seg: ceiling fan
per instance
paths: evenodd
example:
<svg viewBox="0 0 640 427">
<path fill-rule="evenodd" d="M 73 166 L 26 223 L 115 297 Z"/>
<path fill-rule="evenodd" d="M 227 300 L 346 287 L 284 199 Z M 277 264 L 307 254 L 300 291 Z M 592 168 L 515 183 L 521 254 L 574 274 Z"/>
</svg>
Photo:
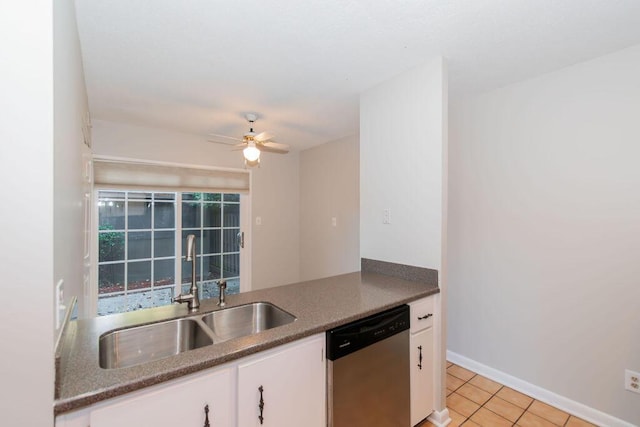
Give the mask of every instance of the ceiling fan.
<svg viewBox="0 0 640 427">
<path fill-rule="evenodd" d="M 267 132 L 255 133 L 253 128 L 258 116 L 253 113 L 249 113 L 244 116 L 249 124 L 249 132 L 245 133 L 241 139 L 223 135 L 209 134 L 214 139 L 207 139 L 211 142 L 233 145 L 239 150 L 243 151 L 246 166 L 252 167 L 260 164 L 260 155 L 262 151 L 283 154 L 288 153 L 289 149 L 289 145 L 275 142 L 272 135 Z M 228 140 L 229 142 L 223 141 Z"/>
</svg>

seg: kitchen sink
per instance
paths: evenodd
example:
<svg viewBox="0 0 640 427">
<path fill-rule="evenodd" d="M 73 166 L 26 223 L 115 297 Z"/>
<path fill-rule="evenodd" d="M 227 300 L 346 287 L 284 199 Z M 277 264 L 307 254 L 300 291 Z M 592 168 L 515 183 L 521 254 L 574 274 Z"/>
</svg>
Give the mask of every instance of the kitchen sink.
<svg viewBox="0 0 640 427">
<path fill-rule="evenodd" d="M 109 332 L 101 336 L 99 342 L 99 359 L 100 367 L 107 369 L 128 367 L 168 357 L 190 350 L 214 344 L 212 337 L 194 320 L 187 318 L 183 318 Z"/>
<path fill-rule="evenodd" d="M 202 321 L 213 331 L 214 335 L 222 340 L 227 340 L 257 333 L 293 322 L 296 318 L 292 315 L 272 304 L 263 302 L 259 302 L 216 311 L 208 314 L 202 317 Z"/>
<path fill-rule="evenodd" d="M 125 368 L 169 357 L 180 353 L 236 338 L 254 334 L 293 322 L 297 319 L 292 315 L 272 304 L 264 302 L 259 302 L 223 309 L 203 315 L 195 315 L 188 317 L 111 331 L 102 335 L 99 340 L 99 366 L 104 369 Z"/>
</svg>

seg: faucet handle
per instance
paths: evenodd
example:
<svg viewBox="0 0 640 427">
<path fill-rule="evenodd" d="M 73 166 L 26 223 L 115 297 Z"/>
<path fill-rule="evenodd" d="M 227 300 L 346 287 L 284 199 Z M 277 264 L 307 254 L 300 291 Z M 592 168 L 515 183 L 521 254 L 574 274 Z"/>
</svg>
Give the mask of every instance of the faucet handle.
<svg viewBox="0 0 640 427">
<path fill-rule="evenodd" d="M 226 279 L 221 279 L 217 281 L 218 286 L 221 288 L 226 289 L 227 285 L 227 283 Z"/>
</svg>

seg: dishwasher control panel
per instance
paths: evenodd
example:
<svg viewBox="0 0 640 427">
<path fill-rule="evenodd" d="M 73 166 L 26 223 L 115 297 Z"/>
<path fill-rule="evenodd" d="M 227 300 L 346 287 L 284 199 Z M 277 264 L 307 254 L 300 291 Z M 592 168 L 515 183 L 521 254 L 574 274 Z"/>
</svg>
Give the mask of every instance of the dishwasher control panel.
<svg viewBox="0 0 640 427">
<path fill-rule="evenodd" d="M 327 359 L 334 360 L 352 353 L 369 345 L 406 330 L 410 329 L 410 323 L 409 306 L 404 305 L 388 310 L 328 331 L 326 336 L 327 342 Z"/>
</svg>

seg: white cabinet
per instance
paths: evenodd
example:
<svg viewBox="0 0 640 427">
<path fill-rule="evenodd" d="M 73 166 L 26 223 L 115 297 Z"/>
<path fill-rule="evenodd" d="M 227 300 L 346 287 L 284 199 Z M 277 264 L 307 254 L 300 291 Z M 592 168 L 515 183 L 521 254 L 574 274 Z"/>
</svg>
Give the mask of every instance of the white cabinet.
<svg viewBox="0 0 640 427">
<path fill-rule="evenodd" d="M 235 372 L 232 368 L 224 367 L 211 370 L 167 383 L 150 387 L 73 412 L 60 415 L 55 420 L 56 427 L 175 427 L 203 427 L 207 418 L 211 427 L 222 426 L 232 426 L 235 420 L 233 377 Z M 208 404 L 208 414 L 204 411 Z"/>
<path fill-rule="evenodd" d="M 56 417 L 56 427 L 204 427 L 206 418 L 205 409 L 208 405 L 208 419 L 210 427 L 255 426 L 300 427 L 326 427 L 326 389 L 325 334 L 319 334 L 311 337 L 253 355 L 225 365 L 162 384 L 150 387 L 73 412 Z M 260 387 L 262 387 L 263 408 L 263 424 L 259 421 L 260 409 Z"/>
<path fill-rule="evenodd" d="M 434 389 L 433 384 L 434 379 L 433 360 L 433 328 L 429 328 L 410 336 L 411 352 L 410 358 L 411 366 L 411 421 L 412 425 L 416 425 L 430 414 L 433 410 L 434 395 L 433 394 Z"/>
<path fill-rule="evenodd" d="M 411 398 L 411 424 L 415 425 L 431 414 L 434 402 L 434 359 L 433 324 L 434 308 L 433 303 L 434 297 L 428 297 L 409 304 L 411 313 L 410 355 L 411 371 L 410 376 Z"/>
<path fill-rule="evenodd" d="M 272 351 L 254 356 L 243 361 L 238 368 L 238 426 L 243 427 L 255 426 L 300 427 L 321 427 L 326 426 L 326 376 L 324 352 L 325 338 L 323 334 Z"/>
<path fill-rule="evenodd" d="M 233 425 L 234 419 L 233 402 L 233 369 L 227 368 L 208 373 L 191 376 L 187 379 L 174 382 L 137 393 L 137 395 L 119 399 L 111 403 L 90 411 L 89 422 L 90 427 L 159 427 L 166 426 L 203 427 L 207 418 L 211 427 L 225 427 Z M 209 413 L 204 413 L 207 408 Z"/>
</svg>

